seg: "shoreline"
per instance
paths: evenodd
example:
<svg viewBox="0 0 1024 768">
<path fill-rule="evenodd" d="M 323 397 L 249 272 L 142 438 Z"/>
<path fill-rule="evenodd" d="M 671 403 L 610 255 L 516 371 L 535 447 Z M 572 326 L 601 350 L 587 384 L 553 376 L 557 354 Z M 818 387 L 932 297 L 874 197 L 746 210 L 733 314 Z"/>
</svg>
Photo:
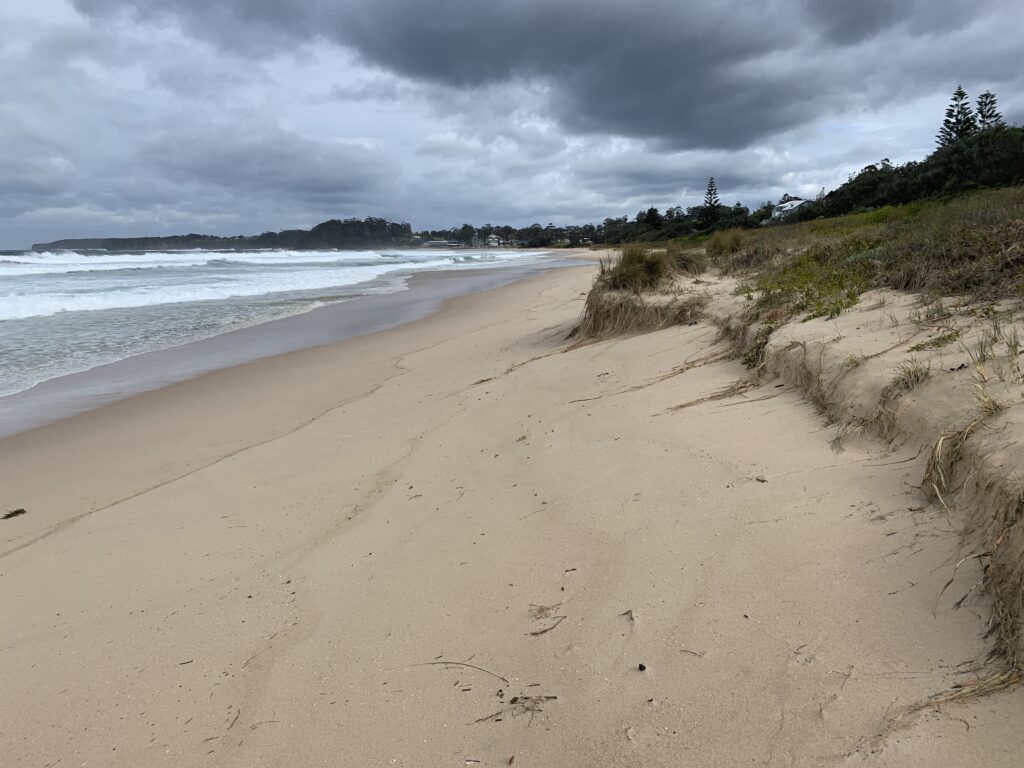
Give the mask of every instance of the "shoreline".
<svg viewBox="0 0 1024 768">
<path fill-rule="evenodd" d="M 857 439 L 835 454 L 829 429 L 798 387 L 774 380 L 729 399 L 706 399 L 746 375 L 707 322 L 573 347 L 565 342 L 593 278 L 593 268 L 553 270 L 494 290 L 459 296 L 429 317 L 385 331 L 222 369 L 0 440 L 0 509 L 24 508 L 26 513 L 0 523 L 0 608 L 4 623 L 0 746 L 14 768 L 66 762 L 124 766 L 372 765 L 603 766 L 833 765 L 838 767 L 933 766 L 951 753 L 970 766 L 1016 766 L 1021 689 L 886 728 L 891 716 L 962 679 L 963 662 L 983 656 L 988 647 L 978 615 L 948 606 L 976 582 L 980 568 L 970 561 L 949 576 L 960 542 L 945 513 L 912 489 L 928 458 L 907 446 Z M 733 298 L 725 281 L 709 278 L 701 286 Z"/>
<path fill-rule="evenodd" d="M 39 453 L 50 457 L 46 463 L 62 471 L 62 480 L 79 492 L 75 502 L 90 507 L 89 513 L 140 491 L 150 484 L 159 485 L 311 423 L 349 399 L 357 399 L 396 375 L 395 361 L 416 347 L 419 339 L 433 334 L 454 335 L 461 333 L 464 318 L 479 315 L 493 297 L 501 299 L 503 306 L 531 294 L 557 273 L 567 273 L 556 285 L 576 282 L 586 263 L 542 270 L 537 274 L 515 278 L 503 285 L 441 298 L 422 317 L 332 342 L 312 345 L 213 369 L 106 402 L 0 438 L 0 489 L 16 487 L 18 477 L 33 477 L 31 496 L 63 497 L 62 488 L 50 488 L 50 480 L 34 471 Z M 79 517 L 57 504 L 50 515 L 18 518 L 16 527 L 29 527 L 27 536 L 9 536 L 15 526 L 0 527 L 0 558 Z M 141 453 L 117 454 L 126 464 L 90 454 L 94 445 L 140 443 L 153 434 L 161 439 Z M 349 304 L 345 303 L 272 322 L 283 323 Z M 425 284 L 442 285 L 448 277 L 442 273 L 420 281 Z M 324 370 L 341 371 L 341 379 L 334 382 L 323 377 Z M 196 410 L 213 417 L 192 421 Z M 269 323 L 232 333 L 257 332 Z M 380 299 L 405 295 L 401 292 L 368 298 Z M 15 503 L 7 497 L 0 499 L 0 507 Z"/>
<path fill-rule="evenodd" d="M 144 392 L 154 390 L 210 372 L 297 350 L 341 342 L 349 338 L 370 334 L 430 316 L 449 298 L 499 287 L 553 269 L 568 267 L 574 259 L 586 258 L 577 252 L 561 254 L 550 250 L 543 262 L 476 269 L 446 270 L 408 273 L 404 289 L 382 294 L 365 294 L 294 315 L 268 321 L 159 350 L 147 352 L 42 381 L 26 389 L 0 397 L 0 438 L 15 435 Z"/>
</svg>

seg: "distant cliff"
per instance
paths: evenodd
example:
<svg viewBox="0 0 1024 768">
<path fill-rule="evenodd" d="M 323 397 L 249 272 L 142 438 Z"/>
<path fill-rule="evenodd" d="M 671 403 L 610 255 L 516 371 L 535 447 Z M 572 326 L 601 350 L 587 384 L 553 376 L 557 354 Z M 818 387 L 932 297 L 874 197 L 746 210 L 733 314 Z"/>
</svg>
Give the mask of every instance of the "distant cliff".
<svg viewBox="0 0 1024 768">
<path fill-rule="evenodd" d="M 409 223 L 395 223 L 382 218 L 369 217 L 365 219 L 328 220 L 308 230 L 286 230 L 278 232 L 265 232 L 259 235 L 226 237 L 196 234 L 154 237 L 66 239 L 32 245 L 32 251 L 99 249 L 114 251 L 158 251 L 208 249 L 223 249 L 244 250 L 274 248 L 293 250 L 354 249 L 409 245 L 413 236 Z"/>
<path fill-rule="evenodd" d="M 106 240 L 101 238 L 97 239 L 93 239 L 70 239 L 55 241 L 51 243 L 45 243 L 33 244 L 32 249 L 34 251 L 60 250 L 63 249 L 73 250 L 94 249 L 102 249 Z"/>
</svg>

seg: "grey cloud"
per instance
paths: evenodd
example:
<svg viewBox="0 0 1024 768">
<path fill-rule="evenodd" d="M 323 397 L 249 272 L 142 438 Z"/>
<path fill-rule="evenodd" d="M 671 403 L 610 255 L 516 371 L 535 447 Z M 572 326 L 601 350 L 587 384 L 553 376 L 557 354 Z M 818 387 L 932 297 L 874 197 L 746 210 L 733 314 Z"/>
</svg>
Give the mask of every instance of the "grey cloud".
<svg viewBox="0 0 1024 768">
<path fill-rule="evenodd" d="M 724 201 L 752 203 L 786 192 L 809 195 L 884 155 L 901 162 L 927 153 L 950 91 L 961 80 L 972 95 L 993 87 L 1008 119 L 1024 119 L 1017 29 L 1024 25 L 1024 7 L 1014 0 L 928 1 L 765 0 L 754 6 L 734 0 L 634 0 L 217 0 L 70 0 L 73 6 L 23 5 L 25 16 L 0 8 L 0 23 L 8 32 L 0 51 L 5 93 L 0 108 L 0 245 L 78 235 L 207 230 L 225 234 L 311 224 L 331 216 L 383 214 L 425 227 L 462 223 L 596 220 L 649 206 L 698 204 L 708 175 L 716 175 Z"/>
<path fill-rule="evenodd" d="M 975 0 L 969 3 L 953 0 L 860 0 L 853 2 L 846 0 L 803 0 L 804 17 L 828 40 L 841 45 L 852 45 L 877 36 L 895 33 L 907 36 L 929 35 L 955 29 L 997 9 L 1000 3 L 989 0 Z"/>
<path fill-rule="evenodd" d="M 843 0 L 805 0 L 804 7 L 808 20 L 817 27 L 828 39 L 841 44 L 849 44 L 858 42 L 876 35 L 880 31 L 901 20 L 911 6 L 910 2 L 896 3 L 889 0 L 862 0 L 856 3 Z"/>
<path fill-rule="evenodd" d="M 757 191 L 773 188 L 785 173 L 791 173 L 800 166 L 787 160 L 767 158 L 750 151 L 730 153 L 699 151 L 665 155 L 638 149 L 595 159 L 574 173 L 574 177 L 582 187 L 614 190 L 626 198 L 655 200 L 694 204 L 697 197 L 703 194 L 708 178 L 714 176 L 723 200 L 734 201 L 738 196 L 748 201 Z"/>
<path fill-rule="evenodd" d="M 154 87 L 168 92 L 177 97 L 191 101 L 215 100 L 221 106 L 235 101 L 234 94 L 241 88 L 261 79 L 261 73 L 251 68 L 240 68 L 211 56 L 199 56 L 193 51 L 177 49 L 177 57 L 170 61 L 155 62 L 147 73 L 148 83 Z"/>
<path fill-rule="evenodd" d="M 69 199 L 70 189 L 75 171 L 73 165 L 61 156 L 3 157 L 0 161 L 0 216 L 16 216 L 42 205 Z"/>
<path fill-rule="evenodd" d="M 330 98 L 346 101 L 361 102 L 373 101 L 382 102 L 395 102 L 412 96 L 412 90 L 408 84 L 396 78 L 378 75 L 353 83 L 337 83 L 332 85 L 328 93 Z"/>
<path fill-rule="evenodd" d="M 577 134 L 614 134 L 654 140 L 666 148 L 741 148 L 849 107 L 870 94 L 890 99 L 906 87 L 900 71 L 878 72 L 879 55 L 899 60 L 899 50 L 859 51 L 836 63 L 839 47 L 870 40 L 887 30 L 899 29 L 906 41 L 957 29 L 961 22 L 991 14 L 998 4 L 987 0 L 967 6 L 946 1 L 893 3 L 883 0 L 851 3 L 839 0 L 772 0 L 756 5 L 726 1 L 689 3 L 648 0 L 626 4 L 605 0 L 517 1 L 480 3 L 476 0 L 342 0 L 311 3 L 304 0 L 220 0 L 212 13 L 206 0 L 132 0 L 130 6 L 141 18 L 175 18 L 193 34 L 235 50 L 242 40 L 258 40 L 261 46 L 282 46 L 315 39 L 329 40 L 357 51 L 366 61 L 413 80 L 464 89 L 534 80 L 547 86 L 544 113 Z M 104 17 L 124 11 L 120 0 L 75 0 L 81 10 Z M 930 63 L 916 73 L 919 82 L 954 79 Z M 266 49 L 249 47 L 252 56 Z"/>
<path fill-rule="evenodd" d="M 162 177 L 179 183 L 193 183 L 225 189 L 243 196 L 274 197 L 285 195 L 289 198 L 317 204 L 343 206 L 380 196 L 387 181 L 395 176 L 396 169 L 379 153 L 358 145 L 316 142 L 293 133 L 270 127 L 254 127 L 243 121 L 235 125 L 194 126 L 184 131 L 166 132 L 139 152 L 141 162 L 161 172 Z"/>
<path fill-rule="evenodd" d="M 411 79 L 461 88 L 537 79 L 550 86 L 547 111 L 575 131 L 647 136 L 678 144 L 739 146 L 758 136 L 790 126 L 810 115 L 810 108 L 765 109 L 778 102 L 782 86 L 809 92 L 814 85 L 779 81 L 770 74 L 756 78 L 734 75 L 730 64 L 738 57 L 757 57 L 797 37 L 788 24 L 770 14 L 754 19 L 743 13 L 739 5 L 719 2 L 688 10 L 675 4 L 650 2 L 635 4 L 566 0 L 560 3 L 503 2 L 482 4 L 468 0 L 426 3 L 403 0 L 322 3 L 222 0 L 211 15 L 208 4 L 191 0 L 133 0 L 134 13 L 150 19 L 168 19 L 173 13 L 190 32 L 236 50 L 242 28 L 266 44 L 266 32 L 273 28 L 277 43 L 325 38 L 354 49 L 368 61 Z M 80 10 L 101 16 L 123 12 L 124 5 L 110 0 L 76 0 Z M 739 109 L 759 116 L 757 120 L 728 120 Z"/>
<path fill-rule="evenodd" d="M 416 151 L 417 155 L 456 161 L 471 161 L 482 167 L 499 162 L 506 168 L 518 165 L 535 171 L 545 166 L 549 167 L 567 158 L 568 144 L 563 135 L 531 126 L 506 126 L 502 131 L 492 127 L 484 127 L 478 132 L 452 132 L 427 137 Z"/>
<path fill-rule="evenodd" d="M 52 26 L 21 23 L 18 45 L 0 50 L 0 64 L 6 73 L 5 97 L 0 107 L 0 142 L 6 148 L 0 160 L 0 248 L 68 236 L 158 233 L 200 229 L 227 234 L 287 226 L 308 226 L 329 217 L 376 213 L 382 200 L 391 196 L 398 170 L 388 156 L 359 142 L 327 136 L 308 136 L 282 126 L 279 114 L 246 102 L 275 88 L 262 65 L 199 47 L 177 35 L 122 25 L 95 28 L 65 20 Z"/>
</svg>

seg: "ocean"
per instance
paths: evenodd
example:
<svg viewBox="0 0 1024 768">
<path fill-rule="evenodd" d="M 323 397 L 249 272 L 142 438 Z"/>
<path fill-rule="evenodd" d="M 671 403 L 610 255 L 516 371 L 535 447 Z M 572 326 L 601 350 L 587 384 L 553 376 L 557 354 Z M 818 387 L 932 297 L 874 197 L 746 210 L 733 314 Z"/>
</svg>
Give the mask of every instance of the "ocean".
<svg viewBox="0 0 1024 768">
<path fill-rule="evenodd" d="M 122 253 L 101 251 L 0 252 L 0 397 L 25 390 L 43 382 L 149 352 L 166 349 L 363 296 L 404 291 L 410 275 L 427 271 L 446 271 L 526 265 L 546 257 L 538 252 L 487 249 L 417 250 L 385 249 L 370 251 L 195 251 Z"/>
</svg>

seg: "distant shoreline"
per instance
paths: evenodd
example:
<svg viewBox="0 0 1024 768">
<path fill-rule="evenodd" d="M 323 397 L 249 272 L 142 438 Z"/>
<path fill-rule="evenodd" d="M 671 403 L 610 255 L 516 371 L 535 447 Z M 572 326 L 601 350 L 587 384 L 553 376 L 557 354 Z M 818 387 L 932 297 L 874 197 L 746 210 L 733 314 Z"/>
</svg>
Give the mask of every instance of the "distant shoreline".
<svg viewBox="0 0 1024 768">
<path fill-rule="evenodd" d="M 271 245 L 255 246 L 248 243 L 240 243 L 236 245 L 154 246 L 122 248 L 109 248 L 102 245 L 86 245 L 87 241 L 76 240 L 34 244 L 30 249 L 14 249 L 0 250 L 0 254 L 37 253 L 68 251 L 93 251 L 108 254 L 132 254 L 159 251 L 172 253 L 209 252 L 243 253 L 248 252 L 285 251 L 305 252 L 332 251 L 344 252 L 369 250 L 374 251 L 428 251 L 434 249 L 467 249 L 484 251 L 531 250 L 562 250 L 562 248 L 523 248 L 519 246 L 492 246 L 482 245 L 470 247 L 460 243 L 448 243 L 443 246 L 434 244 L 364 245 L 348 247 L 288 247 Z"/>
<path fill-rule="evenodd" d="M 447 272 L 423 272 L 409 274 L 407 289 L 387 294 L 368 294 L 291 316 L 276 319 L 161 350 L 136 355 L 86 370 L 52 378 L 26 389 L 0 398 L 0 439 L 67 418 L 137 394 L 171 385 L 209 372 L 307 348 L 325 345 L 399 326 L 432 315 L 448 299 L 509 284 L 552 269 L 575 265 L 555 255 L 550 259 L 525 265 Z M 567 253 L 566 257 L 577 258 L 582 254 Z"/>
</svg>

